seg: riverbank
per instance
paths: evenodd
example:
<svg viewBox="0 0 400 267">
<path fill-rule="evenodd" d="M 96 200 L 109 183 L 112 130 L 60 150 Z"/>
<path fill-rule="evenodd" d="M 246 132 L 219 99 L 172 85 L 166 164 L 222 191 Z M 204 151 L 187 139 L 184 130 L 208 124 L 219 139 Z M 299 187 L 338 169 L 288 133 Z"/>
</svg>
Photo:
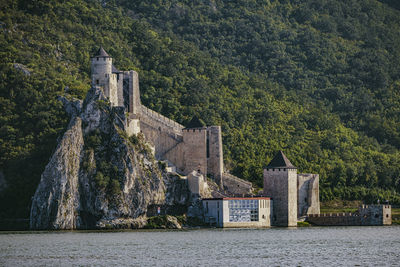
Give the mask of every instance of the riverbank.
<svg viewBox="0 0 400 267">
<path fill-rule="evenodd" d="M 185 215 L 179 216 L 162 215 L 147 218 L 147 223 L 140 228 L 145 229 L 178 229 L 197 228 L 199 227 L 204 228 L 208 228 L 208 225 L 204 223 L 199 219 L 187 217 Z M 332 200 L 334 201 L 323 202 L 320 209 L 321 213 L 346 213 L 350 212 L 353 213 L 357 211 L 359 206 L 363 201 L 352 201 Z M 29 219 L 23 218 L 18 219 L 0 219 L 0 231 L 29 231 Z M 392 225 L 400 225 L 400 207 L 392 207 Z M 140 229 L 137 227 L 127 224 L 123 227 L 117 229 L 112 227 L 112 225 L 107 225 L 100 229 L 91 229 L 94 230 L 98 230 L 105 229 L 103 230 L 134 229 Z M 309 223 L 299 222 L 297 226 L 301 227 L 313 226 Z"/>
</svg>

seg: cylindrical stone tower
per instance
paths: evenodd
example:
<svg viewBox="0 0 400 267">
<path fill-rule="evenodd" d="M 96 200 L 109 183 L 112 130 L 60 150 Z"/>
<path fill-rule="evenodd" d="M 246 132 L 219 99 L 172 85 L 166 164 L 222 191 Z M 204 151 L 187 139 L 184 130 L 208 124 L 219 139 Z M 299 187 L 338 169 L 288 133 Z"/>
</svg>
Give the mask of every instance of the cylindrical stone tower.
<svg viewBox="0 0 400 267">
<path fill-rule="evenodd" d="M 94 57 L 92 57 L 91 62 L 92 85 L 93 86 L 100 86 L 104 88 L 104 92 L 107 97 L 110 97 L 109 86 L 110 81 L 110 77 L 112 73 L 112 59 L 102 47 L 100 47 L 100 48 Z"/>
</svg>

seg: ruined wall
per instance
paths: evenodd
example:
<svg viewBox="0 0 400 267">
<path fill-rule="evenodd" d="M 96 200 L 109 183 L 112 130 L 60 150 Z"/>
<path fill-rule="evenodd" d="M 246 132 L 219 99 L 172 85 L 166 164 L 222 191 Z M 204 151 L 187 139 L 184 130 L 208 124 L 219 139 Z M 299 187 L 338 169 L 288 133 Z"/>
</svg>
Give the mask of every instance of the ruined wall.
<svg viewBox="0 0 400 267">
<path fill-rule="evenodd" d="M 222 175 L 223 171 L 223 158 L 222 143 L 221 126 L 211 126 L 207 128 L 208 148 L 208 154 L 207 171 L 210 176 L 214 178 L 215 181 L 222 189 L 223 185 Z"/>
<path fill-rule="evenodd" d="M 273 211 L 274 209 L 272 225 L 285 226 L 297 226 L 297 169 L 264 169 L 264 196 L 272 197 L 273 201 Z"/>
<path fill-rule="evenodd" d="M 233 175 L 227 173 L 223 173 L 222 175 L 223 185 L 224 190 L 229 192 L 231 196 L 232 195 L 235 195 L 240 196 L 247 195 L 251 194 L 253 189 L 252 184 L 252 183 L 239 178 Z"/>
<path fill-rule="evenodd" d="M 203 128 L 183 129 L 183 138 L 184 146 L 183 150 L 184 158 L 184 173 L 187 174 L 194 170 L 199 171 L 204 175 L 208 174 L 207 173 L 207 153 L 206 149 L 207 141 L 206 137 L 207 131 L 205 127 Z"/>
<path fill-rule="evenodd" d="M 298 199 L 298 217 L 310 214 L 320 214 L 319 189 L 319 174 L 298 174 L 297 177 Z"/>
<path fill-rule="evenodd" d="M 198 195 L 202 198 L 209 198 L 211 197 L 211 193 L 208 187 L 208 185 L 205 177 L 201 174 L 196 171 L 192 171 L 192 172 L 188 174 L 187 179 L 189 189 L 192 194 L 194 194 Z"/>
<path fill-rule="evenodd" d="M 126 129 L 128 136 L 131 136 L 135 134 L 135 135 L 139 133 L 140 131 L 140 123 L 138 119 L 128 119 L 127 122 L 127 127 Z"/>
</svg>

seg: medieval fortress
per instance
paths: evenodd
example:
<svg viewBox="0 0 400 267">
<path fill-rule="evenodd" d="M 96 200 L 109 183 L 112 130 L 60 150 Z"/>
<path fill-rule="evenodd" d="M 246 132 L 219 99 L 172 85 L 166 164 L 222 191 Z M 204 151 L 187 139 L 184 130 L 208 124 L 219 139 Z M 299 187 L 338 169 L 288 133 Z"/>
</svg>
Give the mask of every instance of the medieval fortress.
<svg viewBox="0 0 400 267">
<path fill-rule="evenodd" d="M 189 188 L 196 194 L 201 196 L 207 183 L 206 177 L 212 178 L 218 188 L 213 193 L 213 197 L 203 201 L 206 212 L 204 216 L 207 222 L 215 221 L 216 225 L 223 227 L 227 225 L 231 227 L 236 223 L 237 227 L 248 226 L 268 226 L 272 225 L 285 226 L 296 226 L 299 218 L 306 217 L 320 218 L 319 185 L 319 174 L 298 174 L 296 167 L 291 164 L 281 150 L 264 170 L 264 187 L 262 195 L 266 197 L 252 198 L 253 188 L 251 183 L 225 172 L 223 161 L 221 126 L 203 126 L 194 118 L 186 127 L 142 105 L 140 99 L 139 82 L 138 73 L 132 70 L 128 71 L 120 71 L 114 67 L 112 57 L 101 47 L 91 60 L 92 86 L 100 86 L 110 101 L 112 106 L 125 107 L 128 114 L 128 135 L 142 133 L 151 145 L 157 160 L 167 161 L 168 169 L 188 177 Z M 258 224 L 253 224 L 256 217 L 259 218 Z"/>
<path fill-rule="evenodd" d="M 155 156 L 159 160 L 166 160 L 180 174 L 187 175 L 193 171 L 197 171 L 205 176 L 212 177 L 217 184 L 222 189 L 227 187 L 227 190 L 236 194 L 249 194 L 252 190 L 252 184 L 236 177 L 230 174 L 224 172 L 221 129 L 221 126 L 204 126 L 199 124 L 196 120 L 192 120 L 190 128 L 187 128 L 180 124 L 142 105 L 140 99 L 139 82 L 138 73 L 132 70 L 128 71 L 122 71 L 118 70 L 114 67 L 112 57 L 108 55 L 104 49 L 100 48 L 96 55 L 91 60 L 92 86 L 102 87 L 105 94 L 109 99 L 112 106 L 120 106 L 124 107 L 128 113 L 128 134 L 131 135 L 141 132 L 152 146 Z"/>
</svg>

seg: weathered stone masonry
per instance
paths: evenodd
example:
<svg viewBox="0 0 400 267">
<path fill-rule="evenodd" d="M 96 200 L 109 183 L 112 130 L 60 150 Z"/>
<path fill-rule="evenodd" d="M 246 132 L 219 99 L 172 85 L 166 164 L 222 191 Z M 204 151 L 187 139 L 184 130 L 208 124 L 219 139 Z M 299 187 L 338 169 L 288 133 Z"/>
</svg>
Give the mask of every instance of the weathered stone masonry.
<svg viewBox="0 0 400 267">
<path fill-rule="evenodd" d="M 221 126 L 203 126 L 186 128 L 178 123 L 142 105 L 140 101 L 140 94 L 138 73 L 134 71 L 119 71 L 114 67 L 112 59 L 103 48 L 100 48 L 96 56 L 92 57 L 92 85 L 101 87 L 113 106 L 123 106 L 129 114 L 128 119 L 128 127 L 127 131 L 129 135 L 143 133 L 146 139 L 153 147 L 154 153 L 157 159 L 162 160 L 167 160 L 175 166 L 177 171 L 184 175 L 187 175 L 194 170 L 213 178 L 218 185 L 222 189 L 235 189 L 233 193 L 241 195 L 251 193 L 252 189 L 252 184 L 224 172 L 223 159 Z M 224 188 L 224 176 L 227 180 L 227 186 Z"/>
<path fill-rule="evenodd" d="M 264 195 L 269 196 L 273 198 L 273 210 L 272 225 L 283 226 L 296 226 L 298 218 L 310 214 L 320 214 L 319 191 L 319 174 L 297 174 L 297 169 L 287 158 L 282 151 L 279 151 L 264 170 Z"/>
</svg>

